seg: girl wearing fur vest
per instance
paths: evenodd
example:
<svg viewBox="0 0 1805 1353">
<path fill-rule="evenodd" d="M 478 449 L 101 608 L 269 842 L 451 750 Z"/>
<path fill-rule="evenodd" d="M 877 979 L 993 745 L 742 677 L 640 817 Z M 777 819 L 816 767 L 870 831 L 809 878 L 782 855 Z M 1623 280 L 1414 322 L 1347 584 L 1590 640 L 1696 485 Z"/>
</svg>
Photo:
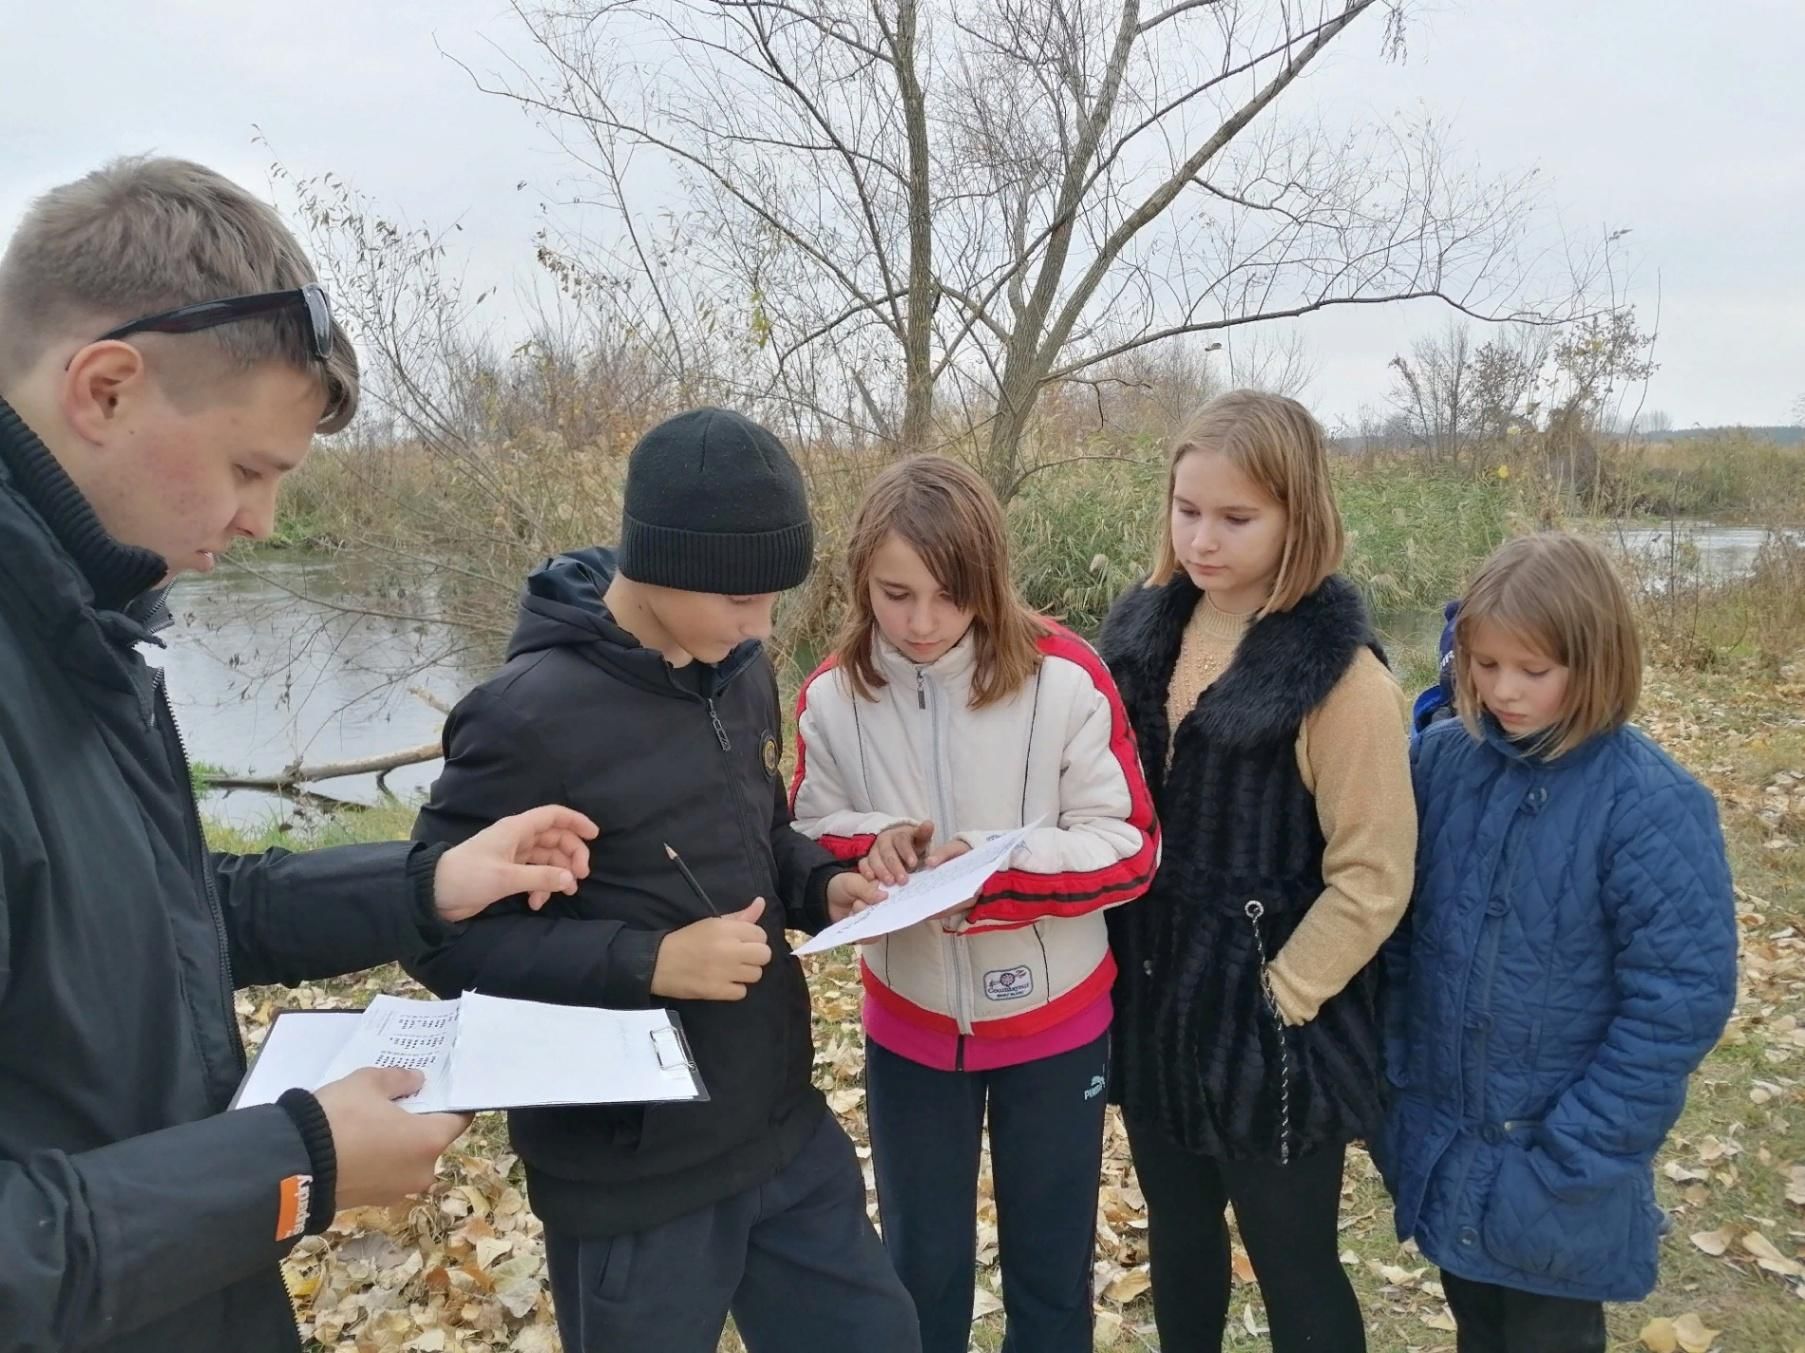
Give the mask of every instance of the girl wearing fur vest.
<svg viewBox="0 0 1805 1353">
<path fill-rule="evenodd" d="M 957 855 L 999 832 L 1041 821 L 1011 862 L 959 910 L 875 941 L 864 952 L 867 1101 L 883 1240 L 918 1309 L 924 1353 L 964 1353 L 971 1333 L 980 1134 L 988 1113 L 1007 1328 L 1004 1348 L 1019 1353 L 1088 1353 L 1092 1346 L 1092 1259 L 1115 971 L 1102 910 L 1139 896 L 1157 864 L 1156 826 L 1126 716 L 1107 670 L 1088 644 L 1024 606 L 1010 582 L 1003 514 L 988 486 L 967 468 L 940 457 L 916 457 L 893 466 L 874 482 L 856 518 L 849 551 L 850 617 L 842 642 L 801 691 L 793 804 L 796 826 L 885 884 Z"/>
<path fill-rule="evenodd" d="M 1163 861 L 1145 899 L 1109 920 L 1117 963 L 1114 1084 L 1148 1210 L 1154 1308 L 1163 1349 L 1220 1348 L 1229 1302 L 1231 1254 L 1224 1209 L 1231 1204 L 1263 1293 L 1275 1351 L 1364 1349 L 1361 1311 L 1337 1256 L 1337 1215 L 1346 1146 L 1380 1126 L 1379 951 L 1410 898 L 1416 823 L 1408 766 L 1406 710 L 1354 588 L 1336 573 L 1345 544 L 1318 423 L 1292 399 L 1239 390 L 1212 401 L 1173 443 L 1165 525 L 1152 575 L 1116 601 L 1100 645 L 1122 692 L 1164 833 Z"/>
</svg>

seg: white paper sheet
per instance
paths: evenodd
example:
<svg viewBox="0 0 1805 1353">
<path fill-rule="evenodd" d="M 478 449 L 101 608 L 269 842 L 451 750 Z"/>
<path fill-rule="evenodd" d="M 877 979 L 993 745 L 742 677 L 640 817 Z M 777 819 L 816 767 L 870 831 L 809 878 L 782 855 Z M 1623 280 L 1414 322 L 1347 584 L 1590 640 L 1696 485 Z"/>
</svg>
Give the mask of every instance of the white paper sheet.
<svg viewBox="0 0 1805 1353">
<path fill-rule="evenodd" d="M 397 1102 L 415 1112 L 443 1111 L 451 1106 L 451 1059 L 457 1041 L 460 1009 L 458 1001 L 419 1001 L 380 994 L 374 998 L 348 1040 L 323 1073 L 322 1084 L 338 1079 L 364 1067 L 396 1067 L 420 1071 L 425 1079 L 419 1091 Z"/>
<path fill-rule="evenodd" d="M 379 994 L 363 1013 L 289 1012 L 279 1016 L 234 1101 L 235 1108 L 270 1103 L 291 1086 L 315 1089 L 365 1066 L 397 1066 L 420 1070 L 425 1078 L 420 1091 L 398 1102 L 412 1113 L 548 1105 L 687 1101 L 707 1098 L 678 1026 L 666 1010 L 614 1010 L 509 1000 L 466 992 L 459 1001 L 416 1001 Z"/>
<path fill-rule="evenodd" d="M 360 1012 L 308 1012 L 285 1012 L 275 1018 L 248 1073 L 232 1103 L 233 1108 L 273 1103 L 290 1088 L 313 1089 L 327 1082 L 324 1072 L 363 1016 Z"/>
<path fill-rule="evenodd" d="M 467 993 L 462 998 L 457 1045 L 451 1068 L 450 1102 L 470 1107 L 533 1104 L 662 1101 L 693 1098 L 693 1075 L 683 1045 L 665 1009 L 625 1010 L 554 1006 Z"/>
<path fill-rule="evenodd" d="M 810 954 L 892 933 L 945 912 L 972 898 L 990 876 L 1004 867 L 1031 831 L 1041 825 L 1037 822 L 993 838 L 985 844 L 936 867 L 916 873 L 903 885 L 889 889 L 886 900 L 829 926 L 792 952 L 798 955 Z"/>
</svg>

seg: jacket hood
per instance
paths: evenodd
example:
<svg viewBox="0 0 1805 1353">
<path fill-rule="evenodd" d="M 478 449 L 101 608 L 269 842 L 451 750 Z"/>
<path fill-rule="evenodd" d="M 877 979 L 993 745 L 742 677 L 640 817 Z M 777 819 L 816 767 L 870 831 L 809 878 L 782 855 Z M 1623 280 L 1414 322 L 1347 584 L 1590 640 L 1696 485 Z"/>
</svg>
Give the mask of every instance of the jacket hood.
<svg viewBox="0 0 1805 1353">
<path fill-rule="evenodd" d="M 556 648 L 580 649 L 586 659 L 610 670 L 621 679 L 651 690 L 673 690 L 672 668 L 660 652 L 646 647 L 615 621 L 602 600 L 618 569 L 614 550 L 606 546 L 591 546 L 554 555 L 529 573 L 520 601 L 517 622 L 507 648 L 508 659 Z M 762 648 L 757 641 L 747 641 L 711 669 L 717 686 L 751 662 Z"/>
</svg>

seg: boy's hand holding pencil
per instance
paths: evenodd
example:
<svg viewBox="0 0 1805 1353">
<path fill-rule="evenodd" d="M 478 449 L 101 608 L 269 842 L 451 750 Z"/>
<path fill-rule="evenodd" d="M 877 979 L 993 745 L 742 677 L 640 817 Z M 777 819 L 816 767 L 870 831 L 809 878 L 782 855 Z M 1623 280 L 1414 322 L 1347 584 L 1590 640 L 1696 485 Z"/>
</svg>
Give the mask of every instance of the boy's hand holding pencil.
<svg viewBox="0 0 1805 1353">
<path fill-rule="evenodd" d="M 708 917 L 668 933 L 658 949 L 651 984 L 651 993 L 662 998 L 734 1001 L 745 999 L 748 987 L 759 980 L 773 955 L 767 936 L 759 921 L 766 904 L 761 896 L 736 913 Z"/>
<path fill-rule="evenodd" d="M 749 986 L 760 979 L 773 954 L 766 934 L 760 923 L 766 902 L 761 896 L 736 913 L 724 915 L 673 847 L 666 843 L 663 848 L 691 892 L 712 915 L 669 933 L 659 947 L 651 983 L 652 994 L 668 999 L 743 1000 Z"/>
</svg>

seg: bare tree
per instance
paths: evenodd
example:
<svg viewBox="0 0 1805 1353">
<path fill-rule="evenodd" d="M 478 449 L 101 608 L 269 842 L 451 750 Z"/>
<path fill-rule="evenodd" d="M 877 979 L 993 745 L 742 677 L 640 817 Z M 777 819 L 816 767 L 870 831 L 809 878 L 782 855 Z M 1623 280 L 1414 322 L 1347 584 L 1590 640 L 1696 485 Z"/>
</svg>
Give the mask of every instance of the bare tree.
<svg viewBox="0 0 1805 1353">
<path fill-rule="evenodd" d="M 1476 458 L 1487 446 L 1495 446 L 1518 434 L 1534 430 L 1540 406 L 1537 397 L 1538 383 L 1547 364 L 1556 332 L 1544 326 L 1516 325 L 1493 335 L 1475 352 L 1467 388 L 1467 417 L 1473 437 Z"/>
<path fill-rule="evenodd" d="M 673 364 L 700 335 L 737 344 L 739 396 L 794 417 L 793 429 L 910 450 L 975 438 L 984 470 L 1003 491 L 1020 481 L 1026 436 L 1041 394 L 1152 343 L 1345 305 L 1433 296 L 1478 317 L 1545 316 L 1548 305 L 1524 300 L 1526 227 L 1534 211 L 1532 175 L 1484 180 L 1453 165 L 1435 124 L 1350 130 L 1280 120 L 1276 106 L 1312 62 L 1376 6 L 1375 40 L 1401 54 L 1404 0 L 1156 0 L 940 0 L 579 0 L 558 4 L 512 0 L 535 52 L 473 79 L 535 116 L 572 159 L 565 225 L 545 246 L 593 284 L 635 291 L 668 329 Z"/>
<path fill-rule="evenodd" d="M 1451 321 L 1440 336 L 1416 340 L 1410 357 L 1394 356 L 1389 364 L 1395 376 L 1390 401 L 1407 423 L 1411 443 L 1421 448 L 1428 460 L 1454 461 L 1471 435 L 1473 350 L 1467 325 Z"/>
</svg>

